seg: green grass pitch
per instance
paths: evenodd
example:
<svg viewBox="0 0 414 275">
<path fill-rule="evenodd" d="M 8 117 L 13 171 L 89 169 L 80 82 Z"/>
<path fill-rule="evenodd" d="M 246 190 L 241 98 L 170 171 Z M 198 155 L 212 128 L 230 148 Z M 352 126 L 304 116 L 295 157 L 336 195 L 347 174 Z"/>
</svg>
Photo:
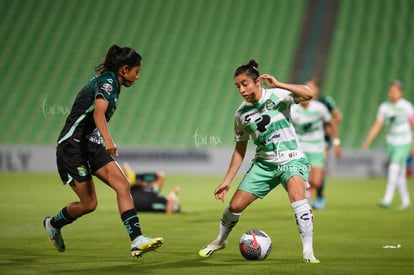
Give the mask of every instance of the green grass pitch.
<svg viewBox="0 0 414 275">
<path fill-rule="evenodd" d="M 300 238 L 285 191 L 279 186 L 263 200 L 258 200 L 243 213 L 239 222 L 231 234 L 227 248 L 206 259 L 198 257 L 198 250 L 217 236 L 220 215 L 225 205 L 214 199 L 212 192 L 223 176 L 167 175 L 164 193 L 176 184 L 181 186 L 182 213 L 174 215 L 139 213 L 144 235 L 165 237 L 165 244 L 155 252 L 151 252 L 138 259 L 131 257 L 129 251 L 129 239 L 120 219 L 115 200 L 115 192 L 97 180 L 98 206 L 96 211 L 80 219 L 62 230 L 67 250 L 63 253 L 56 252 L 48 242 L 42 223 L 43 216 L 53 215 L 67 203 L 76 198 L 67 186 L 60 184 L 57 174 L 34 174 L 0 173 L 0 203 L 0 274 L 241 274 L 414 274 L 414 227 L 413 208 L 403 212 L 397 210 L 400 201 L 398 194 L 391 209 L 385 210 L 378 207 L 377 202 L 382 197 L 385 187 L 385 179 L 328 179 L 327 194 L 327 209 L 314 212 L 314 247 L 316 256 L 321 260 L 320 264 L 311 265 L 302 263 Z M 253 228 L 261 229 L 270 234 L 273 244 L 271 255 L 263 261 L 247 261 L 239 254 L 238 241 L 243 232 Z M 226 201 L 227 203 L 237 184 L 236 180 Z M 384 245 L 397 245 L 401 248 L 383 248 Z M 411 179 L 408 187 L 414 193 Z"/>
</svg>

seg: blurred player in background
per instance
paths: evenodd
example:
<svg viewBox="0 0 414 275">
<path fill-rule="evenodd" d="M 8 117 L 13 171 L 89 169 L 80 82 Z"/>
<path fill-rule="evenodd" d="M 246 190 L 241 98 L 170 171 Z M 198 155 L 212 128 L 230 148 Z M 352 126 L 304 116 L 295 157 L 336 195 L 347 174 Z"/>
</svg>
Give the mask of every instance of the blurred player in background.
<svg viewBox="0 0 414 275">
<path fill-rule="evenodd" d="M 301 237 L 303 248 L 303 258 L 306 263 L 319 263 L 319 260 L 315 258 L 313 248 L 313 217 L 312 210 L 306 197 L 309 163 L 301 149 L 293 126 L 290 121 L 290 108 L 292 104 L 312 99 L 312 90 L 304 85 L 287 84 L 280 82 L 270 75 L 259 75 L 258 64 L 254 59 L 248 63 L 237 68 L 234 75 L 234 82 L 240 94 L 244 100 L 236 111 L 235 118 L 235 137 L 236 145 L 226 174 L 222 182 L 214 191 L 215 198 L 223 202 L 233 179 L 236 175 L 243 161 L 246 151 L 249 138 L 253 140 L 256 146 L 256 154 L 251 166 L 244 177 L 221 216 L 219 231 L 217 238 L 200 250 L 199 255 L 203 257 L 208 257 L 217 251 L 225 247 L 229 234 L 237 223 L 242 212 L 253 202 L 258 198 L 263 198 L 280 183 L 286 189 Z M 261 87 L 261 81 L 271 89 Z"/>
<path fill-rule="evenodd" d="M 389 208 L 392 202 L 396 189 L 399 191 L 401 198 L 400 210 L 405 210 L 409 208 L 411 203 L 407 183 L 407 175 L 406 171 L 407 159 L 414 154 L 413 136 L 414 122 L 414 107 L 409 101 L 403 98 L 403 89 L 400 81 L 395 81 L 388 87 L 388 94 L 389 100 L 380 105 L 378 110 L 376 120 L 372 126 L 363 144 L 363 149 L 368 150 L 372 142 L 385 124 L 386 128 L 386 148 L 388 155 L 388 179 L 384 197 L 378 204 L 384 208 Z"/>
<path fill-rule="evenodd" d="M 320 187 L 315 188 L 315 198 L 311 206 L 315 209 L 321 209 L 325 208 L 326 202 L 326 198 L 324 193 L 326 186 L 326 174 L 327 164 L 331 148 L 335 146 L 339 146 L 341 142 L 339 138 L 335 139 L 333 136 L 333 124 L 337 130 L 342 117 L 342 114 L 333 98 L 329 96 L 322 96 L 320 93 L 320 89 L 319 82 L 314 78 L 307 80 L 306 84 L 314 91 L 317 100 L 327 107 L 332 116 L 332 124 L 325 124 L 324 131 L 325 129 L 325 142 L 326 146 L 325 153 L 325 170 L 323 174 L 322 183 Z"/>
<path fill-rule="evenodd" d="M 155 212 L 171 214 L 180 212 L 181 207 L 178 195 L 181 189 L 177 186 L 175 186 L 166 197 L 160 193 L 164 185 L 165 174 L 163 172 L 143 173 L 137 173 L 133 171 L 127 163 L 124 163 L 122 167 L 131 185 L 131 193 L 136 210 L 140 212 Z"/>
<path fill-rule="evenodd" d="M 88 83 L 78 94 L 73 104 L 71 111 L 59 136 L 56 155 L 58 171 L 64 184 L 68 184 L 80 200 L 72 202 L 65 206 L 54 217 L 45 217 L 43 223 L 50 240 L 59 252 L 65 251 L 65 245 L 61 233 L 61 228 L 73 222 L 78 218 L 95 210 L 97 206 L 97 197 L 92 175 L 96 176 L 115 191 L 120 215 L 131 241 L 131 247 L 130 251 L 133 256 L 139 256 L 160 246 L 163 242 L 163 238 L 149 238 L 142 235 L 139 219 L 130 192 L 130 185 L 125 175 L 113 156 L 118 154 L 118 149 L 109 131 L 107 124 L 117 108 L 117 104 L 120 93 L 121 86 L 130 87 L 139 79 L 139 72 L 141 68 L 141 56 L 132 48 L 113 45 L 108 50 L 104 62 L 96 67 L 97 76 L 91 79 Z M 97 225 L 98 230 L 103 230 Z"/>
<path fill-rule="evenodd" d="M 328 109 L 325 105 L 314 99 L 308 101 L 304 101 L 299 104 L 292 105 L 291 114 L 292 122 L 295 127 L 299 140 L 302 145 L 303 151 L 310 162 L 311 166 L 311 172 L 309 178 L 310 186 L 316 189 L 320 188 L 323 182 L 326 159 L 326 149 L 327 147 L 325 139 L 325 125 L 330 128 L 334 140 L 339 140 L 336 124 L 333 121 L 332 116 Z M 339 157 L 341 153 L 341 148 L 339 142 L 335 142 L 334 148 L 334 152 L 337 157 Z M 315 94 L 313 98 L 317 98 Z"/>
</svg>

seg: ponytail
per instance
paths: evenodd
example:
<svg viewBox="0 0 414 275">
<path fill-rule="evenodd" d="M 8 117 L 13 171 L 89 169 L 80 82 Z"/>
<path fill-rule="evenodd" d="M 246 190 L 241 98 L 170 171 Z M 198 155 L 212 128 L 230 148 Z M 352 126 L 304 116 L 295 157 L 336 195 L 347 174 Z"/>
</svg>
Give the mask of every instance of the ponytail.
<svg viewBox="0 0 414 275">
<path fill-rule="evenodd" d="M 133 67 L 141 65 L 142 58 L 140 54 L 133 49 L 128 47 L 124 47 L 122 48 L 115 44 L 109 48 L 109 49 L 106 55 L 104 62 L 95 67 L 95 71 L 99 74 L 105 71 L 112 71 L 117 73 L 122 66 L 127 65 L 130 67 Z"/>
<path fill-rule="evenodd" d="M 253 59 L 251 59 L 247 64 L 239 66 L 236 70 L 234 74 L 234 77 L 236 77 L 241 74 L 243 73 L 247 73 L 248 76 L 254 80 L 256 80 L 260 75 L 259 71 L 258 70 L 258 62 Z"/>
</svg>

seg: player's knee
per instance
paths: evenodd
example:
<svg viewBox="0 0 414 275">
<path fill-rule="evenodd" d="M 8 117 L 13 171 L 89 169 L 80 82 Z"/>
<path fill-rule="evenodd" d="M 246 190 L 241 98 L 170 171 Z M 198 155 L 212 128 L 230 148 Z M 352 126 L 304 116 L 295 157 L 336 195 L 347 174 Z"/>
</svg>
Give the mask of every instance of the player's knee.
<svg viewBox="0 0 414 275">
<path fill-rule="evenodd" d="M 229 207 L 229 211 L 233 213 L 240 213 L 247 207 L 243 204 L 236 203 L 232 202 L 234 203 L 230 203 Z"/>
<path fill-rule="evenodd" d="M 83 210 L 85 214 L 88 213 L 93 212 L 97 207 L 98 203 L 96 199 L 91 199 L 91 200 L 84 202 L 81 203 Z"/>
<path fill-rule="evenodd" d="M 116 192 L 119 194 L 124 194 L 129 196 L 131 187 L 132 186 L 128 183 L 130 182 L 124 182 L 118 186 Z"/>
<path fill-rule="evenodd" d="M 306 198 L 306 182 L 302 181 L 304 180 L 299 177 L 295 176 L 291 178 L 290 178 L 287 183 L 287 190 L 288 196 L 291 202 L 297 201 Z"/>
<path fill-rule="evenodd" d="M 129 183 L 127 184 L 119 184 L 113 187 L 117 195 L 117 198 L 123 200 L 131 197 L 131 187 Z"/>
</svg>

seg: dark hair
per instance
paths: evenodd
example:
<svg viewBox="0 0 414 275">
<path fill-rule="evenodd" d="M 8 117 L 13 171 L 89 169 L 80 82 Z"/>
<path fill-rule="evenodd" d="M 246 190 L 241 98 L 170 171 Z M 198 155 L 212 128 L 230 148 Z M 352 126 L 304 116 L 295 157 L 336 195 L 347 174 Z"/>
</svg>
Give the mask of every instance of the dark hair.
<svg viewBox="0 0 414 275">
<path fill-rule="evenodd" d="M 251 59 L 247 64 L 239 66 L 236 70 L 234 74 L 234 77 L 236 77 L 241 74 L 243 73 L 247 73 L 248 76 L 254 80 L 256 80 L 260 75 L 259 71 L 258 70 L 258 66 L 259 64 L 253 59 Z"/>
<path fill-rule="evenodd" d="M 127 65 L 130 67 L 133 67 L 141 65 L 142 58 L 140 54 L 133 49 L 128 47 L 120 47 L 114 43 L 109 49 L 106 55 L 104 62 L 95 67 L 95 71 L 100 74 L 105 71 L 112 71 L 117 73 L 122 66 Z"/>
<path fill-rule="evenodd" d="M 316 86 L 316 87 L 320 87 L 321 83 L 320 79 L 317 78 L 317 77 L 313 77 L 309 79 L 305 82 L 314 82 Z"/>
<path fill-rule="evenodd" d="M 396 86 L 400 88 L 402 91 L 403 89 L 403 85 L 401 81 L 399 80 L 393 80 L 390 85 L 391 86 Z"/>
</svg>

